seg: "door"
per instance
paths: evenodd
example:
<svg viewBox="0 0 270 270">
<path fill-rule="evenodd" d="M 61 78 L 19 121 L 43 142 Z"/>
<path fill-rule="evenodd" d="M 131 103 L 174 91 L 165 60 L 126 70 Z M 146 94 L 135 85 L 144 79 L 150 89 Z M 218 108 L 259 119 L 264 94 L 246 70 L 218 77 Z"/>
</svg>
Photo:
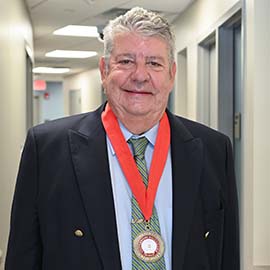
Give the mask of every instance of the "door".
<svg viewBox="0 0 270 270">
<path fill-rule="evenodd" d="M 70 90 L 69 93 L 69 114 L 72 115 L 81 113 L 81 90 L 79 89 L 75 89 L 77 90 Z"/>
</svg>

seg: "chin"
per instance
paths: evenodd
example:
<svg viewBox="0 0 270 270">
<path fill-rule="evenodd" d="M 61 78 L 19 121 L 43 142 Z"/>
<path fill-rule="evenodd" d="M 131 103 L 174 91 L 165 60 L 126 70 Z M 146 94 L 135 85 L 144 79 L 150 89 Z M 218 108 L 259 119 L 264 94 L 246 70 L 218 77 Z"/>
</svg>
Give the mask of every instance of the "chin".
<svg viewBox="0 0 270 270">
<path fill-rule="evenodd" d="M 136 116 L 145 116 L 149 114 L 150 113 L 149 109 L 145 109 L 148 107 L 146 106 L 141 107 L 135 106 L 137 107 L 128 107 L 126 111 L 130 114 Z"/>
</svg>

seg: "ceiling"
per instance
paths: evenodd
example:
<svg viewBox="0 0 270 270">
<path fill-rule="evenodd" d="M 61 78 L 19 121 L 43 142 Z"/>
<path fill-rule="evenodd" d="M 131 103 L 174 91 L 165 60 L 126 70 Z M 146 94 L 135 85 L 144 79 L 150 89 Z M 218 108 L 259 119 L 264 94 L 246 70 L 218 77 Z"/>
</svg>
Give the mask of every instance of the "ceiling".
<svg viewBox="0 0 270 270">
<path fill-rule="evenodd" d="M 34 30 L 34 52 L 35 66 L 56 67 L 68 67 L 72 70 L 64 76 L 66 76 L 97 67 L 99 58 L 103 52 L 103 44 L 96 38 L 57 36 L 52 34 L 54 30 L 70 24 L 98 26 L 101 30 L 107 24 L 108 20 L 112 19 L 129 9 L 133 7 L 138 6 L 157 11 L 162 13 L 172 22 L 185 8 L 191 4 L 194 0 L 169 0 L 169 2 L 161 0 L 156 1 L 150 0 L 25 0 L 32 22 Z M 90 50 L 95 51 L 99 54 L 94 57 L 83 59 L 49 58 L 45 57 L 45 53 L 56 49 L 63 50 Z"/>
</svg>

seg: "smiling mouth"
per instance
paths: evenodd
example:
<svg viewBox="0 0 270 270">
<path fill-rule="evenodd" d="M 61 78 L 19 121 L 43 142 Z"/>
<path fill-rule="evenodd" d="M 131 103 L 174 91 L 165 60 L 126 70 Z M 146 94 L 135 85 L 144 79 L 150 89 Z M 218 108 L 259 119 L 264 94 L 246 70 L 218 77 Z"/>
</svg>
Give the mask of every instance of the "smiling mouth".
<svg viewBox="0 0 270 270">
<path fill-rule="evenodd" d="M 152 95 L 152 93 L 147 91 L 135 90 L 122 89 L 124 90 L 124 91 L 131 94 L 144 95 Z"/>
</svg>

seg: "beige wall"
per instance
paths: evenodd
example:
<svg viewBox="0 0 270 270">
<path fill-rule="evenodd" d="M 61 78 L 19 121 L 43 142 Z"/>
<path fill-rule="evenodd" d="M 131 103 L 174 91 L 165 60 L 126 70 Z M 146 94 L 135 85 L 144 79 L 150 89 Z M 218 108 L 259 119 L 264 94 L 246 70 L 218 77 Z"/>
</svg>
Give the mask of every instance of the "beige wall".
<svg viewBox="0 0 270 270">
<path fill-rule="evenodd" d="M 214 31 L 236 11 L 242 6 L 243 28 L 243 75 L 242 134 L 242 165 L 241 171 L 242 177 L 240 210 L 241 228 L 241 270 L 270 270 L 270 213 L 269 209 L 270 201 L 269 197 L 270 187 L 270 171 L 269 167 L 270 161 L 269 155 L 270 145 L 269 137 L 270 133 L 270 122 L 267 118 L 270 114 L 270 51 L 270 0 L 245 0 L 241 1 L 227 0 L 198 0 L 175 21 L 176 35 L 176 43 L 177 53 L 187 48 L 187 109 L 184 113 L 188 118 L 197 119 L 198 87 L 198 43 Z M 183 114 L 181 107 L 181 94 L 178 90 L 179 83 L 176 79 L 175 106 L 176 113 Z M 177 74 L 177 78 L 181 77 Z"/>
<path fill-rule="evenodd" d="M 211 33 L 231 15 L 233 11 L 238 9 L 240 5 L 240 0 L 221 0 L 217 1 L 209 0 L 197 0 L 184 12 L 179 17 L 174 23 L 176 38 L 176 53 L 180 52 L 186 48 L 187 52 L 188 65 L 187 68 L 187 86 L 188 90 L 187 95 L 187 108 L 186 112 L 183 112 L 180 107 L 181 101 L 181 97 L 178 91 L 175 92 L 175 112 L 179 114 L 183 114 L 189 118 L 196 119 L 197 113 L 197 91 L 198 87 L 197 82 L 198 72 L 197 74 L 198 66 L 197 67 L 198 59 L 198 43 L 208 36 Z M 178 80 L 176 80 L 176 90 L 178 87 Z M 180 76 L 177 74 L 176 79 Z"/>
<path fill-rule="evenodd" d="M 270 133 L 270 122 L 268 118 L 270 114 L 270 56 L 269 52 L 270 48 L 270 0 L 246 0 L 245 16 L 244 18 L 246 23 L 245 52 L 244 56 L 245 62 L 244 79 L 245 99 L 244 101 L 246 116 L 244 124 L 245 139 L 244 160 L 244 177 L 246 184 L 243 191 L 246 203 L 242 213 L 244 226 L 243 235 L 244 242 L 243 249 L 246 260 L 246 270 L 255 269 L 270 269 L 270 200 L 269 196 L 270 188 L 270 170 L 269 166 L 270 162 L 270 143 L 269 139 Z"/>
<path fill-rule="evenodd" d="M 32 49 L 32 27 L 23 1 L 19 0 L 10 0 L 8 1 L 1 1 L 0 18 L 0 91 L 1 95 L 0 102 L 0 123 L 2 128 L 0 134 L 0 218 L 0 248 L 5 254 L 9 225 L 11 200 L 13 193 L 18 164 L 20 156 L 21 147 L 24 142 L 26 131 L 26 73 L 25 50 L 26 42 Z M 3 269 L 3 262 L 0 268 Z"/>
<path fill-rule="evenodd" d="M 64 86 L 64 111 L 65 115 L 69 115 L 69 90 L 76 90 L 81 89 L 81 102 L 82 108 L 81 112 L 87 112 L 96 109 L 101 103 L 101 83 L 100 74 L 98 69 L 93 69 L 73 76 L 67 77 L 63 80 Z"/>
</svg>

